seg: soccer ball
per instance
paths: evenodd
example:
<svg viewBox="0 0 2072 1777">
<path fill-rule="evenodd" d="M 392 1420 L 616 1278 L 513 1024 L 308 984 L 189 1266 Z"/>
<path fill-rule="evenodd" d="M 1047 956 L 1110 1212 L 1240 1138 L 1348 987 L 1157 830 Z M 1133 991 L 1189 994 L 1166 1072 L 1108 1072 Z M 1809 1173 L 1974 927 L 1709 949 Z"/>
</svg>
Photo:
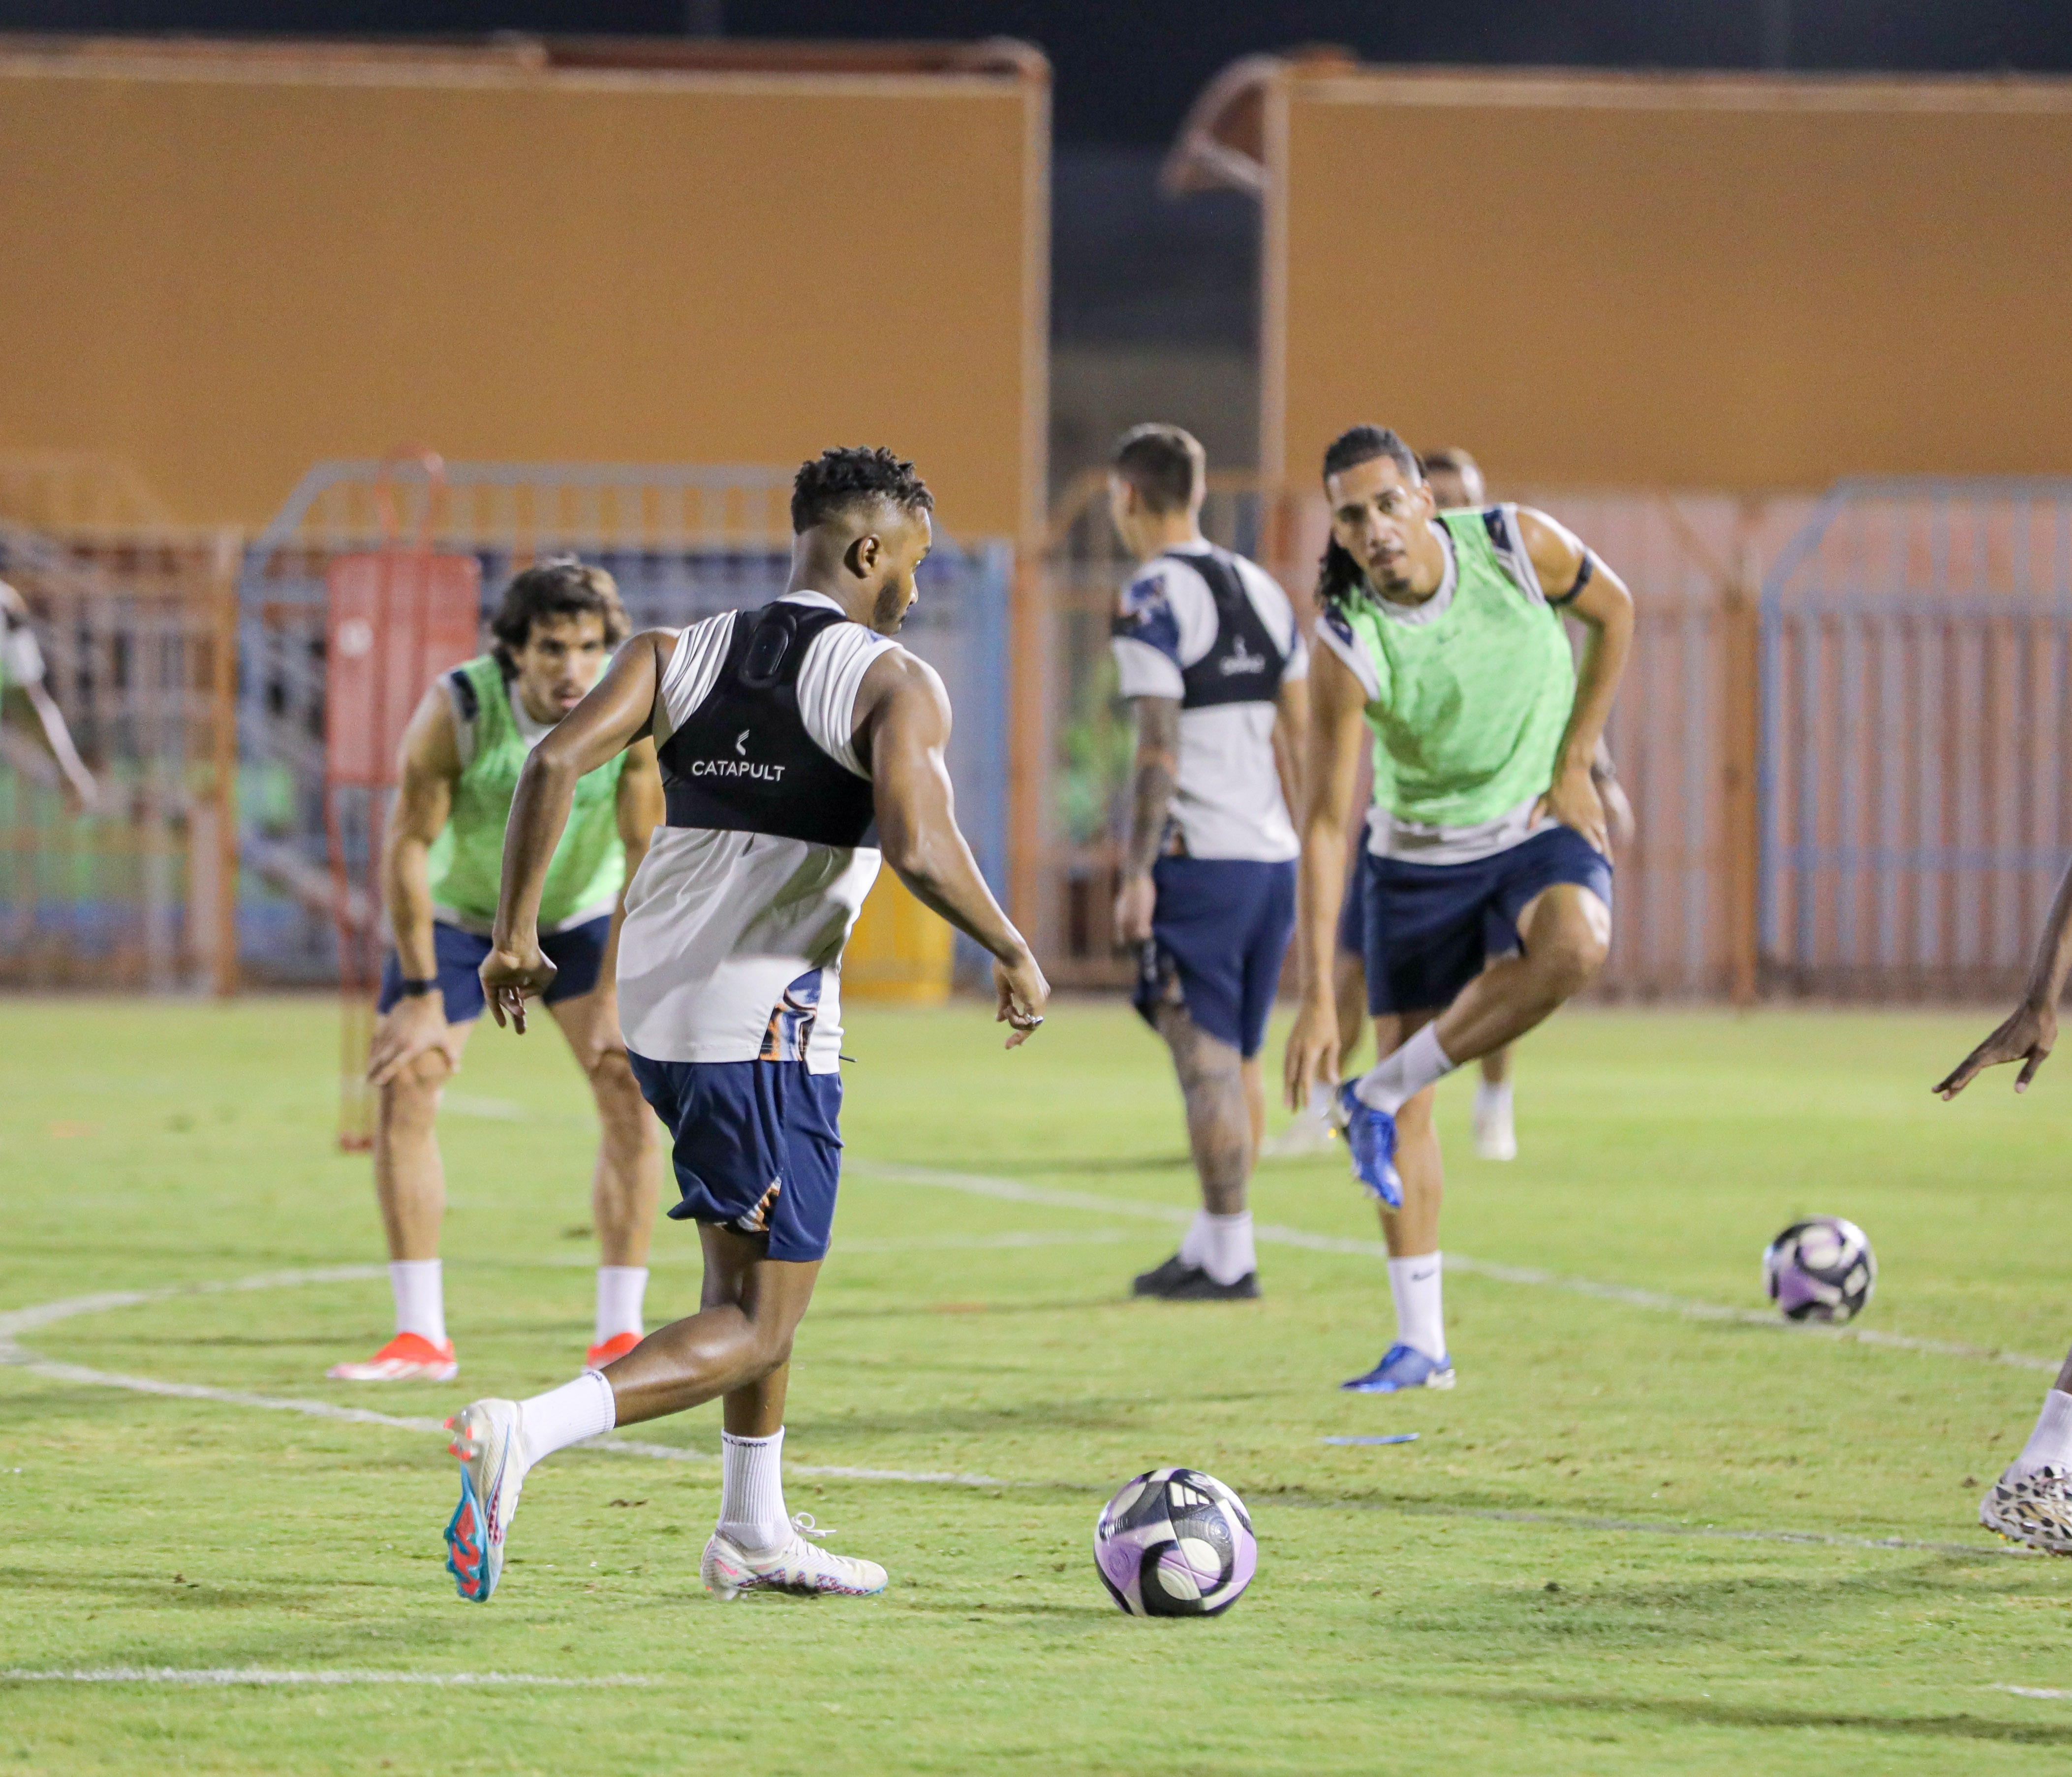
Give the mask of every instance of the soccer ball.
<svg viewBox="0 0 2072 1777">
<path fill-rule="evenodd" d="M 1256 1571 L 1256 1545 L 1248 1514 L 1239 1497 L 1226 1485 L 1195 1470 L 1175 1466 L 1148 1472 L 1127 1483 L 1102 1509 L 1095 1529 L 1096 1569 L 1114 1601 L 1126 1614 L 1165 1616 L 1214 1615 L 1228 1609 L 1244 1591 Z"/>
<path fill-rule="evenodd" d="M 1855 1224 L 1837 1216 L 1815 1216 L 1797 1221 L 1778 1235 L 1764 1253 L 1763 1267 L 1766 1294 L 1790 1320 L 1840 1322 L 1852 1319 L 1870 1298 L 1877 1276 L 1876 1261 L 1866 1236 Z"/>
</svg>

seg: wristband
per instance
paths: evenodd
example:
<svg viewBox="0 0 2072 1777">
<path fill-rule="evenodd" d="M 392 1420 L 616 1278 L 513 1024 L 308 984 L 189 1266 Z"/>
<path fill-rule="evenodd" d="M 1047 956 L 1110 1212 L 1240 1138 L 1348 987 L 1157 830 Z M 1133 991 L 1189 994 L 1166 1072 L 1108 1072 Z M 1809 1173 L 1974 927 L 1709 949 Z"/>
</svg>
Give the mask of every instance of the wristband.
<svg viewBox="0 0 2072 1777">
<path fill-rule="evenodd" d="M 437 989 L 438 984 L 435 977 L 420 978 L 402 978 L 399 984 L 399 995 L 403 998 L 413 998 L 428 996 Z"/>
</svg>

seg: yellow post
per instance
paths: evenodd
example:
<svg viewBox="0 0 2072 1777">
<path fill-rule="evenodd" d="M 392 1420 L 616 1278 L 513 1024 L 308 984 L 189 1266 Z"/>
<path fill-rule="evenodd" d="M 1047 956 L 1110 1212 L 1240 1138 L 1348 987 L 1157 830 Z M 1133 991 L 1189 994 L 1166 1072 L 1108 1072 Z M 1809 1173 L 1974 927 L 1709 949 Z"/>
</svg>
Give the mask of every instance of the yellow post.
<svg viewBox="0 0 2072 1777">
<path fill-rule="evenodd" d="M 952 983 L 955 935 L 948 924 L 915 899 L 890 870 L 882 870 L 860 913 L 842 961 L 842 996 L 848 1000 L 912 1004 L 939 1004 L 948 998 Z"/>
</svg>

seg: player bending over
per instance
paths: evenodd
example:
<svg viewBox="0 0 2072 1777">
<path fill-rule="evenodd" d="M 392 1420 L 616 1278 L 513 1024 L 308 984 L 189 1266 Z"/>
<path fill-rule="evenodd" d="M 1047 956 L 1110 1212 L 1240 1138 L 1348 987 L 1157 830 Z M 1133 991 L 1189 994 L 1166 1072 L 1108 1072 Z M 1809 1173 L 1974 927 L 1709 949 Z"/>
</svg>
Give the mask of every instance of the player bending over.
<svg viewBox="0 0 2072 1777">
<path fill-rule="evenodd" d="M 74 814 L 92 811 L 98 800 L 96 784 L 78 752 L 63 713 L 45 684 L 46 666 L 31 624 L 27 603 L 13 586 L 0 580 L 0 723 L 20 703 L 34 718 L 36 742 L 56 769 L 64 805 Z"/>
<path fill-rule="evenodd" d="M 334 1366 L 331 1376 L 347 1380 L 450 1380 L 458 1367 L 445 1322 L 439 1237 L 445 1191 L 434 1124 L 442 1088 L 459 1063 L 484 1001 L 476 969 L 490 952 L 507 819 L 522 766 L 595 683 L 627 627 L 613 581 L 602 570 L 559 560 L 533 566 L 512 579 L 492 624 L 493 650 L 452 670 L 426 693 L 403 738 L 400 792 L 387 829 L 381 880 L 396 947 L 384 966 L 368 1074 L 379 1091 L 374 1150 L 376 1181 L 389 1250 L 396 1335 L 368 1361 Z M 638 1343 L 660 1160 L 659 1138 L 625 1057 L 611 972 L 624 886 L 661 817 L 661 791 L 652 747 L 643 744 L 604 763 L 575 787 L 571 817 L 548 866 L 538 913 L 545 951 L 559 969 L 545 1001 L 592 1088 L 602 1129 L 591 1196 L 601 1248 L 591 1363 L 610 1361 Z"/>
<path fill-rule="evenodd" d="M 1443 1170 L 1432 1116 L 1433 1087 L 1442 1076 L 1529 1031 L 1589 982 L 1605 959 L 1610 928 L 1611 871 L 1604 810 L 1589 769 L 1630 644 L 1633 607 L 1625 586 L 1572 535 L 1544 514 L 1505 505 L 1438 514 L 1415 456 L 1393 431 L 1363 425 L 1334 441 L 1323 461 L 1333 529 L 1320 580 L 1318 619 L 1300 894 L 1301 1006 L 1285 1055 L 1285 1083 L 1291 1108 L 1336 1074 L 1340 1042 L 1331 954 L 1363 725 L 1373 733 L 1374 788 L 1361 870 L 1366 986 L 1380 1062 L 1338 1092 L 1356 1176 L 1380 1202 L 1398 1338 L 1372 1371 L 1343 1385 L 1365 1392 L 1453 1384 L 1444 1335 L 1438 1224 Z M 1589 631 L 1579 677 L 1560 619 L 1568 610 Z"/>
<path fill-rule="evenodd" d="M 1111 518 L 1139 563 L 1112 627 L 1121 693 L 1131 700 L 1137 729 L 1132 825 L 1115 908 L 1117 940 L 1141 948 L 1136 1006 L 1168 1044 L 1179 1078 L 1202 1204 L 1175 1256 L 1134 1280 L 1134 1294 L 1171 1300 L 1235 1300 L 1259 1295 L 1247 1186 L 1264 1121 L 1259 1055 L 1294 920 L 1297 842 L 1290 817 L 1295 751 L 1306 726 L 1306 656 L 1293 607 L 1283 590 L 1254 563 L 1208 544 L 1198 529 L 1206 463 L 1199 442 L 1178 427 L 1146 424 L 1128 432 L 1119 443 L 1109 480 Z"/>
<path fill-rule="evenodd" d="M 2025 1446 L 1981 1500 L 1979 1517 L 1987 1528 L 2046 1553 L 2072 1556 L 2072 1355 L 2068 1353 Z M 2009 1017 L 1933 1089 L 1946 1100 L 1952 1099 L 1986 1067 L 2016 1061 L 2024 1063 L 2013 1088 L 2024 1092 L 2054 1048 L 2057 1034 L 2057 1011 L 2072 964 L 2072 868 L 2061 882 L 2034 955 L 2023 999 Z"/>
<path fill-rule="evenodd" d="M 931 497 L 910 465 L 884 450 L 835 450 L 802 467 L 794 483 L 792 570 L 787 593 L 771 604 L 634 639 L 591 696 L 535 752 L 521 778 L 508 829 L 494 948 L 480 971 L 493 1008 L 524 1030 L 524 997 L 551 990 L 555 969 L 536 933 L 543 885 L 577 784 L 650 734 L 658 746 L 668 813 L 629 891 L 618 973 L 626 1038 L 642 1091 L 672 1131 L 680 1202 L 669 1215 L 698 1222 L 705 1265 L 701 1312 L 652 1334 L 628 1355 L 526 1401 L 479 1399 L 448 1422 L 461 1464 L 461 1500 L 446 1532 L 450 1565 L 464 1599 L 491 1596 L 524 1475 L 542 1457 L 580 1440 L 723 1397 L 723 1475 L 719 1521 L 702 1557 L 703 1582 L 722 1598 L 752 1589 L 868 1595 L 886 1584 L 882 1567 L 822 1550 L 786 1512 L 779 1465 L 790 1351 L 828 1242 L 840 1164 L 840 957 L 882 857 L 920 899 L 993 954 L 997 1009 L 1013 1048 L 1038 1025 L 1049 989 L 1026 944 L 994 902 L 956 824 L 945 758 L 952 712 L 935 671 L 892 641 L 915 597 L 915 572 L 930 547 Z"/>
</svg>

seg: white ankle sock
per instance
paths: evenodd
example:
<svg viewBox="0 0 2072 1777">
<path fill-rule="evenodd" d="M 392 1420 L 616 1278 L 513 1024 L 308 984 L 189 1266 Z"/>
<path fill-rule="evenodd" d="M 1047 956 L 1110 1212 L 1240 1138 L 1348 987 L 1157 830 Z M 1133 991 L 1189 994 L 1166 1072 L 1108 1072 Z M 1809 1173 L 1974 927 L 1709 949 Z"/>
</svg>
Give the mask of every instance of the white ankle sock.
<svg viewBox="0 0 2072 1777">
<path fill-rule="evenodd" d="M 649 1275 L 647 1267 L 600 1265 L 596 1273 L 595 1343 L 601 1344 L 623 1332 L 643 1333 L 643 1308 L 645 1288 Z"/>
<path fill-rule="evenodd" d="M 1408 1100 L 1450 1072 L 1457 1066 L 1440 1046 L 1433 1025 L 1427 1025 L 1416 1032 L 1404 1045 L 1362 1076 L 1355 1091 L 1357 1097 L 1368 1106 L 1393 1114 Z"/>
<path fill-rule="evenodd" d="M 1229 1285 L 1256 1269 L 1251 1213 L 1248 1211 L 1225 1216 L 1202 1213 L 1196 1220 L 1204 1229 L 1204 1248 L 1202 1256 L 1194 1261 L 1216 1284 Z"/>
<path fill-rule="evenodd" d="M 784 1433 L 781 1426 L 778 1432 L 765 1438 L 744 1438 L 722 1432 L 722 1497 L 717 1529 L 750 1554 L 767 1553 L 785 1546 L 793 1532 L 786 1509 L 781 1478 L 781 1458 Z"/>
<path fill-rule="evenodd" d="M 526 1470 L 549 1454 L 585 1439 L 610 1431 L 615 1425 L 615 1401 L 610 1384 L 598 1371 L 586 1370 L 573 1381 L 520 1402 L 520 1445 Z"/>
<path fill-rule="evenodd" d="M 2035 1428 L 2016 1462 L 2021 1472 L 2030 1472 L 2049 1463 L 2072 1469 L 2072 1394 L 2054 1388 L 2049 1392 Z"/>
<path fill-rule="evenodd" d="M 1486 1114 L 1491 1112 L 1508 1112 L 1511 1104 L 1511 1087 L 1508 1081 L 1496 1083 L 1483 1080 L 1478 1083 L 1474 1092 L 1474 1109 L 1477 1114 Z"/>
<path fill-rule="evenodd" d="M 1435 1359 L 1446 1355 L 1443 1321 L 1441 1256 L 1436 1252 L 1429 1254 L 1388 1260 L 1388 1271 L 1397 1318 L 1397 1339 Z"/>
<path fill-rule="evenodd" d="M 390 1261 L 388 1268 L 394 1305 L 396 1332 L 416 1334 L 437 1346 L 443 1346 L 448 1340 L 443 1313 L 442 1261 L 430 1260 Z"/>
<path fill-rule="evenodd" d="M 1206 1211 L 1198 1209 L 1183 1236 L 1178 1251 L 1178 1257 L 1183 1265 L 1199 1268 L 1202 1265 L 1209 1249 L 1208 1225 L 1212 1219 Z"/>
</svg>

